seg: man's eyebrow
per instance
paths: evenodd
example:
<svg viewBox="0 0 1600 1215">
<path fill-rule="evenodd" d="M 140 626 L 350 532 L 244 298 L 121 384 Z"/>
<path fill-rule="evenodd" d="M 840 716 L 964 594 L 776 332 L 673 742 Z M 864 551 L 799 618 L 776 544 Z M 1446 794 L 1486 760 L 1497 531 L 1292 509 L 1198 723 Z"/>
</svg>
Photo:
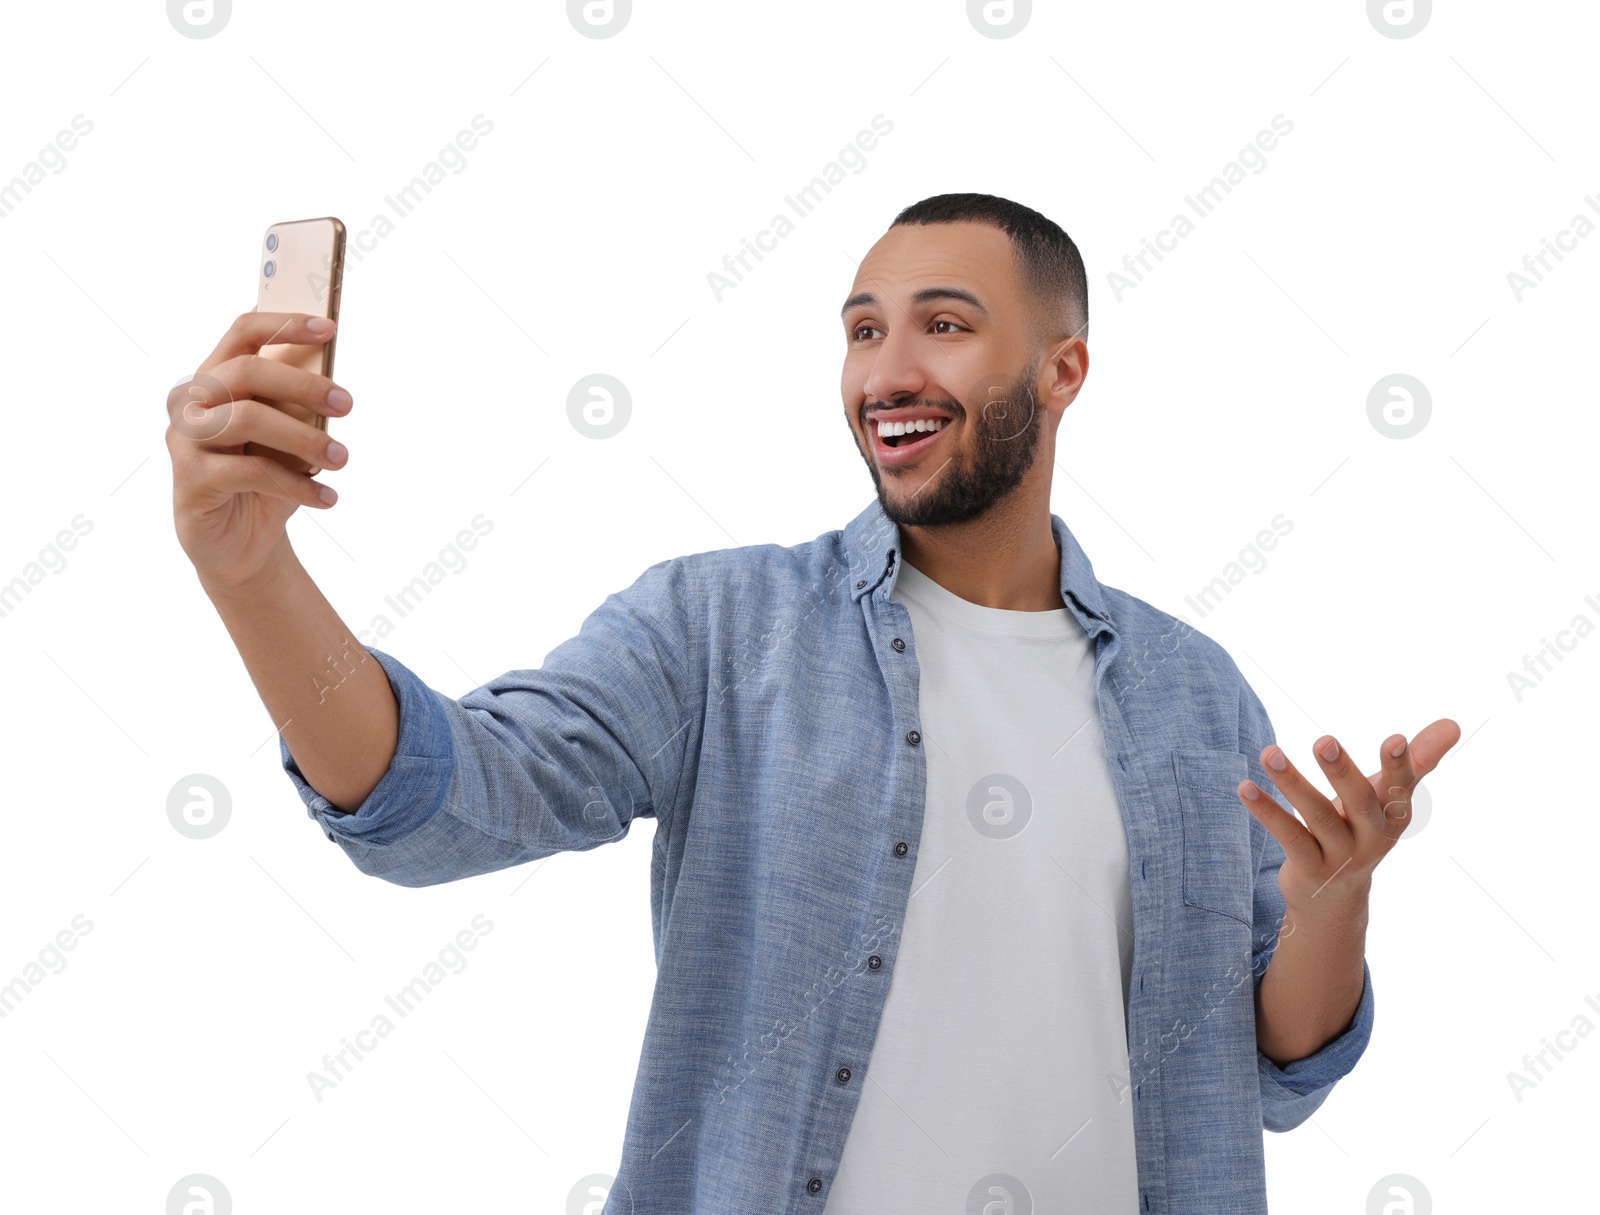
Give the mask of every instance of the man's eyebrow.
<svg viewBox="0 0 1600 1215">
<path fill-rule="evenodd" d="M 955 286 L 935 286 L 919 290 L 912 297 L 913 304 L 921 304 L 944 299 L 966 303 L 985 317 L 989 315 L 988 310 L 973 292 Z M 872 292 L 860 292 L 848 298 L 841 309 L 841 318 L 853 308 L 865 306 L 877 306 L 879 301 Z"/>
</svg>

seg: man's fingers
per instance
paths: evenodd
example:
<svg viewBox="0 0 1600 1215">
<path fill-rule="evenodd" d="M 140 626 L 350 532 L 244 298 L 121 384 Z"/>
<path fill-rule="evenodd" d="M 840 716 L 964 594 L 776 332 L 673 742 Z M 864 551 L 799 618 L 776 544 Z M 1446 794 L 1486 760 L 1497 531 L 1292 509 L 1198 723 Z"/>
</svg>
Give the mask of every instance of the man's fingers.
<svg viewBox="0 0 1600 1215">
<path fill-rule="evenodd" d="M 218 364 L 241 355 L 257 353 L 263 346 L 279 343 L 318 345 L 325 343 L 336 331 L 335 322 L 307 314 L 291 313 L 267 313 L 254 311 L 238 316 L 211 353 L 200 365 L 199 372 L 209 372 Z"/>
<path fill-rule="evenodd" d="M 1247 808 L 1281 845 L 1287 858 L 1292 858 L 1309 870 L 1316 870 L 1322 865 L 1324 855 L 1321 846 L 1296 817 L 1273 801 L 1253 780 L 1245 780 L 1237 786 L 1236 793 Z M 1256 793 L 1255 797 L 1246 796 L 1247 790 Z"/>
<path fill-rule="evenodd" d="M 1435 768 L 1446 752 L 1458 742 L 1461 736 L 1460 726 L 1453 720 L 1447 718 L 1434 721 L 1413 737 L 1408 748 L 1419 781 Z"/>
<path fill-rule="evenodd" d="M 202 451 L 195 452 L 189 457 L 197 471 L 185 480 L 185 493 L 198 497 L 214 495 L 218 499 L 249 492 L 284 498 L 302 505 L 322 509 L 330 507 L 337 496 L 335 491 L 305 475 L 291 471 L 277 461 L 263 456 Z"/>
<path fill-rule="evenodd" d="M 1404 735 L 1397 734 L 1385 740 L 1380 747 L 1381 766 L 1378 778 L 1374 783 L 1381 809 L 1375 823 L 1387 838 L 1398 839 L 1411 822 L 1411 793 L 1417 779 L 1413 764 L 1412 751 Z M 1392 753 L 1398 748 L 1402 750 L 1398 757 Z"/>
<path fill-rule="evenodd" d="M 348 393 L 331 379 L 277 359 L 256 354 L 242 354 L 217 365 L 209 372 L 202 372 L 194 378 L 200 382 L 208 378 L 220 381 L 229 398 L 235 399 L 254 398 L 291 402 L 328 417 L 342 417 L 351 407 Z"/>
<path fill-rule="evenodd" d="M 270 404 L 252 399 L 246 399 L 209 410 L 185 408 L 176 416 L 172 429 L 205 450 L 237 453 L 246 443 L 253 443 L 303 458 L 316 469 L 341 467 L 348 457 L 348 450 L 324 432 Z"/>
<path fill-rule="evenodd" d="M 1332 849 L 1336 854 L 1346 850 L 1345 843 L 1350 837 L 1350 827 L 1340 812 L 1319 789 L 1310 782 L 1288 758 L 1281 746 L 1274 744 L 1263 749 L 1259 757 L 1270 779 L 1304 819 L 1306 826 L 1324 850 Z"/>
<path fill-rule="evenodd" d="M 1376 814 L 1377 805 L 1373 797 L 1370 779 L 1359 770 L 1348 751 L 1332 735 L 1325 735 L 1313 744 L 1312 751 L 1320 767 L 1337 794 L 1337 807 L 1345 821 L 1353 824 L 1362 818 Z M 1328 758 L 1328 749 L 1334 750 L 1333 758 Z"/>
<path fill-rule="evenodd" d="M 348 393 L 326 377 L 262 355 L 244 354 L 218 364 L 212 372 L 201 371 L 180 381 L 169 390 L 167 408 L 173 429 L 185 438 L 214 446 L 230 446 L 239 441 L 229 435 L 221 437 L 230 424 L 231 416 L 247 402 L 279 403 L 301 406 L 313 414 L 331 417 L 343 416 L 353 407 Z"/>
</svg>

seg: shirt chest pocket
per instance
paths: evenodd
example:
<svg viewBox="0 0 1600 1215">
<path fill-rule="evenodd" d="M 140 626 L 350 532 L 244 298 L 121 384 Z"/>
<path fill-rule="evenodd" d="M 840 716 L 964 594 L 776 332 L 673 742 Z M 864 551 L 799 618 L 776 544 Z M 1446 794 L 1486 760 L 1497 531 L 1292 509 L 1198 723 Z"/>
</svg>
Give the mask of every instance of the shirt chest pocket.
<svg viewBox="0 0 1600 1215">
<path fill-rule="evenodd" d="M 1182 873 L 1183 899 L 1187 905 L 1232 917 L 1250 926 L 1252 920 L 1254 874 L 1249 812 L 1238 799 L 1236 787 L 1247 775 L 1246 758 L 1240 753 L 1226 750 L 1180 749 L 1171 753 L 1177 787 L 1183 844 Z"/>
</svg>

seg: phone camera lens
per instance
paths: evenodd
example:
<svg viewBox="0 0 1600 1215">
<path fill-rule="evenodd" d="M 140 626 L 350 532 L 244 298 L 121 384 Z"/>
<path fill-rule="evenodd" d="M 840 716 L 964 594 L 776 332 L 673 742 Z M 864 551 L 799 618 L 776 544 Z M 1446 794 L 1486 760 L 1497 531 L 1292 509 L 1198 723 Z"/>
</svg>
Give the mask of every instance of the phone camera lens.
<svg viewBox="0 0 1600 1215">
<path fill-rule="evenodd" d="M 265 262 L 263 269 L 264 276 L 270 278 L 275 272 L 275 262 L 270 259 Z"/>
<path fill-rule="evenodd" d="M 278 238 L 276 233 L 269 233 L 266 237 L 266 249 L 270 252 L 276 250 L 278 243 Z"/>
</svg>

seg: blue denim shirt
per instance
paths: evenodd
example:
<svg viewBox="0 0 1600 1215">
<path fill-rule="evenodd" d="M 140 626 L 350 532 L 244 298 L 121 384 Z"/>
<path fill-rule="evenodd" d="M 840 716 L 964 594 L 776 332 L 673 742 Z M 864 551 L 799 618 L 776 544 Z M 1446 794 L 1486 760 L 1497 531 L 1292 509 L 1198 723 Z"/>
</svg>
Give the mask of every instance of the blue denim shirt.
<svg viewBox="0 0 1600 1215">
<path fill-rule="evenodd" d="M 755 545 L 666 559 L 605 600 L 536 670 L 513 670 L 455 700 L 430 688 L 392 656 L 372 648 L 399 700 L 399 746 L 387 773 L 353 814 L 340 812 L 308 785 L 284 745 L 282 764 L 312 815 L 362 872 L 406 887 L 444 883 L 622 839 L 638 817 L 654 817 L 650 899 L 658 974 L 609 1214 L 823 1212 L 857 1104 L 893 972 L 918 849 L 927 786 L 916 645 L 907 609 L 890 598 L 899 568 L 899 531 L 875 500 L 845 527 L 796 546 Z M 1127 836 L 1135 940 L 1128 1012 L 1128 1067 L 1104 1078 L 1132 1107 L 1142 1213 L 1245 1215 L 1266 1211 L 1262 1130 L 1288 1131 L 1314 1112 L 1366 1049 L 1374 1012 L 1369 971 L 1352 1025 L 1315 1054 L 1279 1068 L 1257 1050 L 1253 995 L 1274 950 L 1285 905 L 1276 880 L 1284 852 L 1237 800 L 1235 785 L 1247 776 L 1278 797 L 1257 756 L 1274 738 L 1266 711 L 1228 654 L 1207 636 L 1134 596 L 1101 584 L 1070 530 L 1052 514 L 1064 603 L 1094 641 L 1100 724 Z"/>
</svg>

